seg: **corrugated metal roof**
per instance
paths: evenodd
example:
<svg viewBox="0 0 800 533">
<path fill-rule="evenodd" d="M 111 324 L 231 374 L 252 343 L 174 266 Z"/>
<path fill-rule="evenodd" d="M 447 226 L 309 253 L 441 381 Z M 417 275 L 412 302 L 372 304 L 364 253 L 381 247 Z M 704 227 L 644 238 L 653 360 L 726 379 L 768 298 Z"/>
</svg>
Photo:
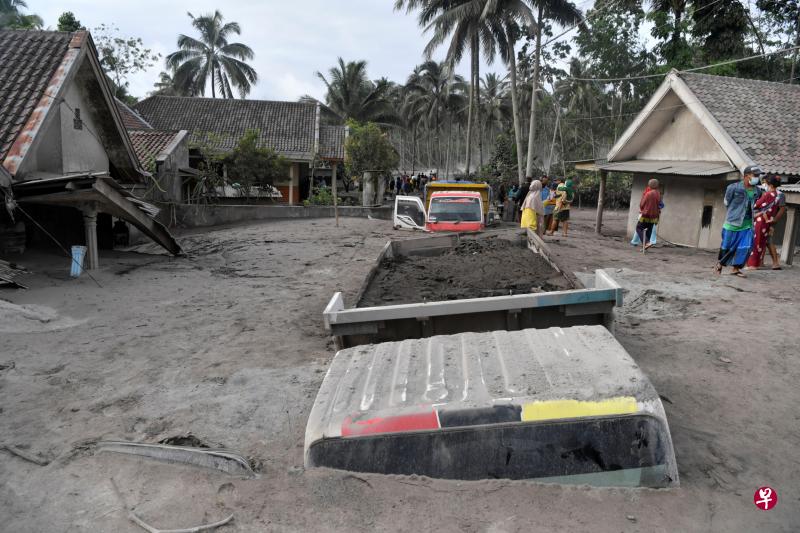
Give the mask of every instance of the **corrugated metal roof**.
<svg viewBox="0 0 800 533">
<path fill-rule="evenodd" d="M 605 327 L 598 326 L 577 327 L 483 333 L 467 333 L 354 347 L 340 351 L 335 357 L 321 387 L 309 418 L 306 435 L 306 447 L 320 439 L 347 435 L 353 420 L 368 421 L 406 415 L 458 412 L 473 409 L 507 407 L 524 410 L 549 402 L 566 401 L 594 403 L 624 399 L 637 412 L 645 411 L 663 418 L 663 408 L 654 388 L 630 356 Z"/>
<path fill-rule="evenodd" d="M 621 162 L 601 164 L 597 166 L 602 170 L 621 172 L 664 174 L 671 174 L 693 176 L 713 176 L 726 174 L 735 170 L 729 162 L 682 161 L 631 160 Z"/>
</svg>

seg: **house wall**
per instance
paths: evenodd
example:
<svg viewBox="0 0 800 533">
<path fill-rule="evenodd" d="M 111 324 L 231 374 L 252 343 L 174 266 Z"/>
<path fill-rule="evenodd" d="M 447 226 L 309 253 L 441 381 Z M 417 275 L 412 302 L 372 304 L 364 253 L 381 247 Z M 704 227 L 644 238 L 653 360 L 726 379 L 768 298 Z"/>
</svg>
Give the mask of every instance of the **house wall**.
<svg viewBox="0 0 800 533">
<path fill-rule="evenodd" d="M 289 166 L 289 174 L 287 177 L 275 179 L 273 182 L 274 186 L 280 191 L 283 196 L 279 201 L 281 203 L 290 203 L 290 192 L 291 194 L 291 203 L 298 204 L 301 198 L 300 191 L 300 167 L 301 163 L 297 162 L 292 162 Z"/>
<path fill-rule="evenodd" d="M 647 160 L 692 161 L 719 161 L 724 162 L 728 159 L 717 143 L 708 133 L 696 117 L 685 107 L 677 112 L 673 118 L 653 140 L 638 153 L 636 159 Z"/>
<path fill-rule="evenodd" d="M 665 207 L 662 212 L 657 231 L 658 237 L 673 243 L 708 249 L 718 248 L 721 242 L 721 232 L 726 213 L 724 202 L 725 187 L 731 182 L 722 177 L 711 177 L 660 175 L 656 177 L 660 181 Z M 628 223 L 628 236 L 632 238 L 639 216 L 639 201 L 649 180 L 654 175 L 635 174 L 634 177 Z M 704 211 L 707 224 L 703 225 Z"/>
<path fill-rule="evenodd" d="M 64 102 L 59 107 L 60 115 L 62 143 L 61 144 L 63 173 L 109 171 L 109 163 L 105 148 L 97 138 L 101 129 L 95 122 L 90 111 L 90 107 L 80 86 L 73 81 L 64 96 Z M 74 110 L 80 110 L 82 129 L 75 129 Z"/>
<path fill-rule="evenodd" d="M 185 135 L 169 153 L 166 157 L 159 156 L 156 165 L 156 169 L 155 176 L 162 190 L 154 189 L 151 200 L 170 203 L 181 203 L 183 200 L 183 184 L 179 169 L 189 167 L 189 156 L 188 135 Z"/>
</svg>

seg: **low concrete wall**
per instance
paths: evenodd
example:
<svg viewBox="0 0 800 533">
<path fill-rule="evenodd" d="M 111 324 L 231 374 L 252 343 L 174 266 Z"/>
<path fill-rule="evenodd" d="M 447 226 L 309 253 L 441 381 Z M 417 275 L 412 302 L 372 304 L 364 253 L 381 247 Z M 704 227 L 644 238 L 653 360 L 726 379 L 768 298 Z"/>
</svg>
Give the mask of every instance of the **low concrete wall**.
<svg viewBox="0 0 800 533">
<path fill-rule="evenodd" d="M 307 206 L 265 205 L 197 205 L 182 204 L 170 206 L 166 211 L 172 211 L 171 222 L 181 227 L 205 227 L 245 221 L 300 218 L 334 218 L 334 210 L 333 206 Z M 370 208 L 366 207 L 339 206 L 339 217 L 373 218 L 385 220 L 391 220 L 393 208 L 388 206 Z"/>
</svg>

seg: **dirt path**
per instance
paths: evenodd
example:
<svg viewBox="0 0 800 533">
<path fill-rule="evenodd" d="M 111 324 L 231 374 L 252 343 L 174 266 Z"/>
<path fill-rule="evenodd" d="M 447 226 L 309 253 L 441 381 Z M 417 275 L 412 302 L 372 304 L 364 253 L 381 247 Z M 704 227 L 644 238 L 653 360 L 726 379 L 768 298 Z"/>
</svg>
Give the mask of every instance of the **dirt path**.
<svg viewBox="0 0 800 533">
<path fill-rule="evenodd" d="M 44 468 L 0 451 L 0 529 L 7 531 L 139 531 L 126 518 L 108 480 L 113 477 L 142 517 L 161 528 L 177 528 L 213 521 L 233 513 L 236 520 L 219 531 L 389 530 L 488 531 L 792 531 L 800 521 L 800 423 L 797 354 L 800 269 L 756 273 L 746 280 L 710 277 L 711 254 L 677 249 L 658 249 L 641 258 L 621 237 L 596 238 L 589 230 L 590 213 L 575 210 L 575 236 L 553 243 L 554 252 L 578 272 L 604 266 L 629 290 L 616 330 L 622 343 L 646 371 L 665 400 L 681 476 L 682 488 L 666 491 L 547 486 L 524 482 L 446 482 L 410 477 L 353 476 L 342 472 L 301 469 L 304 423 L 333 351 L 322 327 L 321 312 L 334 290 L 343 290 L 351 303 L 365 274 L 392 231 L 386 221 L 345 220 L 339 231 L 326 221 L 283 221 L 199 232 L 182 238 L 189 259 L 121 253 L 102 256 L 104 268 L 96 275 L 103 289 L 87 278 L 65 280 L 66 260 L 31 253 L 22 260 L 37 273 L 24 279 L 30 291 L 0 291 L 0 297 L 15 305 L 36 306 L 6 322 L 8 304 L 0 307 L 0 321 L 8 325 L 0 334 L 0 442 L 53 461 Z M 152 442 L 190 434 L 210 445 L 240 450 L 260 468 L 260 479 L 242 480 L 212 471 L 111 454 L 93 454 L 85 442 L 110 438 Z M 773 512 L 758 511 L 751 502 L 754 489 L 767 484 L 777 489 L 781 501 Z M 609 214 L 609 230 L 622 232 L 623 217 Z"/>
</svg>

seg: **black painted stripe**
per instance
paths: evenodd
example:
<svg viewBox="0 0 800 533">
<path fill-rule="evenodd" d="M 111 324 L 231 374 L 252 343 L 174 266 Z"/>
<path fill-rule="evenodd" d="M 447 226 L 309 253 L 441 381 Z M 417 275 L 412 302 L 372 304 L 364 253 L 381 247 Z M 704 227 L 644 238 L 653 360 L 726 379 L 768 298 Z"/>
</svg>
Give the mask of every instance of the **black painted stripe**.
<svg viewBox="0 0 800 533">
<path fill-rule="evenodd" d="M 438 411 L 440 426 L 446 428 L 517 422 L 521 422 L 521 406 L 515 405 L 497 405 L 493 407 L 452 410 L 443 409 Z"/>
</svg>

